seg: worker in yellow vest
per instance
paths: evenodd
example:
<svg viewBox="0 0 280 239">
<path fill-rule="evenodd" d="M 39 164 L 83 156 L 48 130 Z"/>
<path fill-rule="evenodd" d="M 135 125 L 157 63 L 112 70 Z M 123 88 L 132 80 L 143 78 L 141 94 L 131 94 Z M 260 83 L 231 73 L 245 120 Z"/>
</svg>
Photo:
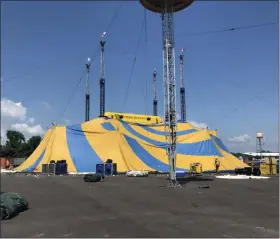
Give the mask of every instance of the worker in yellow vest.
<svg viewBox="0 0 280 239">
<path fill-rule="evenodd" d="M 214 162 L 216 171 L 217 175 L 219 172 L 220 162 L 218 158 L 219 157 L 215 157 L 215 164 Z"/>
</svg>

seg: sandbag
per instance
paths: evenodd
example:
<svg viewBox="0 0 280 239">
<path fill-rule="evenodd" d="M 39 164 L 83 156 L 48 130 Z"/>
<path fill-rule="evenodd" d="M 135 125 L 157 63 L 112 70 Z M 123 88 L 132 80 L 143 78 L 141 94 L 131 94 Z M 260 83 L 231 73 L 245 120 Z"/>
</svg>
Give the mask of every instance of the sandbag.
<svg viewBox="0 0 280 239">
<path fill-rule="evenodd" d="M 4 220 L 9 219 L 24 211 L 28 209 L 29 204 L 23 196 L 18 193 L 10 192 L 1 192 L 0 198 L 1 220 Z"/>
<path fill-rule="evenodd" d="M 86 174 L 84 177 L 84 181 L 87 182 L 100 182 L 104 177 L 103 175 L 99 174 Z"/>
</svg>

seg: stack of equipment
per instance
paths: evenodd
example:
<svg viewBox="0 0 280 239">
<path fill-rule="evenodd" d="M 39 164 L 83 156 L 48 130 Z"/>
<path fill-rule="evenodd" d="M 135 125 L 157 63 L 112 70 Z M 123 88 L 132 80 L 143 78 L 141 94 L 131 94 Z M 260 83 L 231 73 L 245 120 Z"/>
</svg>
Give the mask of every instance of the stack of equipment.
<svg viewBox="0 0 280 239">
<path fill-rule="evenodd" d="M 184 171 L 176 171 L 176 177 L 185 177 L 186 176 L 186 172 Z"/>
<path fill-rule="evenodd" d="M 96 174 L 104 175 L 105 169 L 104 164 L 96 164 Z"/>
<path fill-rule="evenodd" d="M 245 175 L 245 171 L 244 168 L 236 168 L 235 171 L 236 174 L 239 175 Z"/>
<path fill-rule="evenodd" d="M 249 176 L 253 175 L 256 176 L 260 176 L 261 174 L 260 168 L 258 167 L 246 167 L 244 168 L 237 168 L 235 169 L 235 173 L 238 175 L 245 175 Z"/>
<path fill-rule="evenodd" d="M 198 162 L 194 163 L 191 163 L 190 166 L 190 174 L 202 174 L 202 164 Z"/>
<path fill-rule="evenodd" d="M 118 174 L 117 173 L 117 164 L 115 163 L 107 163 L 103 164 L 96 164 L 96 173 L 98 173 L 102 175 L 110 176 Z"/>
<path fill-rule="evenodd" d="M 58 175 L 62 175 L 67 174 L 67 166 L 68 166 L 66 162 L 66 160 L 61 160 L 57 161 L 57 162 L 55 166 L 55 174 Z"/>
<path fill-rule="evenodd" d="M 51 163 L 49 164 L 42 164 L 42 173 L 45 174 L 50 174 L 55 175 L 56 171 L 55 172 L 56 168 L 56 164 L 55 163 Z"/>
<path fill-rule="evenodd" d="M 260 169 L 263 175 L 264 174 L 269 175 L 273 175 L 277 174 L 276 159 L 274 158 L 265 158 L 264 163 L 263 161 L 260 165 Z"/>
<path fill-rule="evenodd" d="M 49 170 L 49 165 L 47 164 L 42 164 L 42 173 L 44 174 L 48 174 Z"/>
<path fill-rule="evenodd" d="M 105 175 L 108 176 L 116 175 L 117 173 L 117 164 L 115 163 L 106 163 L 105 166 Z"/>
<path fill-rule="evenodd" d="M 260 176 L 261 175 L 261 171 L 259 167 L 254 167 L 253 170 L 253 175 L 256 176 Z"/>
<path fill-rule="evenodd" d="M 84 177 L 84 181 L 87 182 L 100 182 L 103 178 L 104 180 L 104 176 L 100 174 L 96 173 L 98 174 L 86 174 Z"/>
<path fill-rule="evenodd" d="M 68 166 L 66 162 L 66 160 L 58 160 L 55 164 L 55 161 L 53 160 L 48 164 L 43 164 L 42 167 L 42 173 L 44 174 L 59 175 L 63 175 L 68 173 L 68 169 L 67 171 Z"/>
<path fill-rule="evenodd" d="M 244 167 L 244 174 L 248 176 L 251 176 L 252 174 L 252 167 Z"/>
<path fill-rule="evenodd" d="M 56 163 L 55 162 L 53 163 L 48 164 L 48 174 L 55 175 L 56 173 Z"/>
</svg>

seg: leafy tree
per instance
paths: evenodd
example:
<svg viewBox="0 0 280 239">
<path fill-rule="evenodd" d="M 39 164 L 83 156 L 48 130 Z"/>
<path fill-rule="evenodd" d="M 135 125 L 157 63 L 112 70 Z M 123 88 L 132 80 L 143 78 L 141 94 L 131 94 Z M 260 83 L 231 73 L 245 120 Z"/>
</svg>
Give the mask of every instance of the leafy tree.
<svg viewBox="0 0 280 239">
<path fill-rule="evenodd" d="M 34 151 L 38 146 L 40 143 L 42 139 L 41 136 L 32 136 L 27 142 L 22 144 L 20 150 L 20 157 L 29 157 Z"/>
<path fill-rule="evenodd" d="M 22 143 L 25 142 L 25 138 L 23 134 L 20 132 L 11 130 L 7 130 L 6 137 L 7 137 L 6 146 L 12 148 L 17 149 L 15 148 L 19 148 Z"/>
<path fill-rule="evenodd" d="M 25 142 L 22 144 L 21 145 L 18 152 L 17 157 L 27 157 L 32 153 L 30 147 L 31 146 L 27 143 Z"/>
<path fill-rule="evenodd" d="M 10 130 L 9 129 L 6 133 L 7 140 L 3 150 L 3 154 L 7 156 L 5 157 L 18 157 L 20 153 L 20 149 L 25 141 L 25 137 L 24 136 L 21 132 Z"/>
<path fill-rule="evenodd" d="M 24 135 L 20 132 L 11 130 L 7 130 L 6 135 L 7 139 L 5 145 L 1 145 L 0 152 L 0 156 L 3 157 L 29 157 L 38 146 L 42 140 L 41 136 L 34 136 L 32 137 L 26 142 Z"/>
<path fill-rule="evenodd" d="M 27 142 L 27 143 L 29 146 L 32 153 L 39 145 L 42 139 L 42 137 L 40 136 L 32 136 Z"/>
</svg>

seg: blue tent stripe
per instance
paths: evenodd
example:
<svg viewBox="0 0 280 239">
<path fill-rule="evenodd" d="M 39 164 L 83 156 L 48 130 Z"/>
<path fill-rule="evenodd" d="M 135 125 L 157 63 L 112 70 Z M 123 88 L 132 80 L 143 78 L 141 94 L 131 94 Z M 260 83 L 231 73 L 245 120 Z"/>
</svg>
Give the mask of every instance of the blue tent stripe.
<svg viewBox="0 0 280 239">
<path fill-rule="evenodd" d="M 115 128 L 111 123 L 107 122 L 106 123 L 102 123 L 101 126 L 106 130 L 111 131 L 115 131 L 116 129 Z"/>
<path fill-rule="evenodd" d="M 183 144 L 177 143 L 177 153 L 185 155 L 209 156 L 222 156 L 218 149 L 217 148 L 214 144 L 211 139 L 210 139 L 199 142 L 191 143 L 187 143 Z M 157 141 L 149 138 L 141 134 L 136 131 L 129 125 L 125 123 L 122 123 L 123 127 L 129 132 L 135 136 L 157 147 L 162 148 L 166 148 L 167 144 L 164 142 Z"/>
<path fill-rule="evenodd" d="M 224 151 L 228 153 L 230 153 L 230 152 L 226 146 L 224 144 L 221 139 L 217 137 L 212 135 L 211 137 L 220 148 Z"/>
<path fill-rule="evenodd" d="M 170 169 L 169 165 L 166 164 L 160 161 L 154 157 L 149 153 L 134 139 L 128 136 L 124 135 L 125 138 L 128 144 L 133 151 L 139 159 L 143 161 L 146 165 L 155 170 L 161 172 L 168 172 Z M 180 171 L 187 171 L 189 170 L 185 169 L 178 168 L 175 170 Z"/>
<path fill-rule="evenodd" d="M 161 131 L 154 129 L 150 127 L 144 126 L 139 126 L 142 128 L 151 133 L 164 136 L 166 135 L 166 132 Z M 192 133 L 197 132 L 197 130 L 195 129 L 190 129 L 188 130 L 178 131 L 177 134 L 177 136 L 181 136 Z"/>
<path fill-rule="evenodd" d="M 23 172 L 33 172 L 36 168 L 41 162 L 44 156 L 46 150 L 44 150 L 38 159 L 29 167 L 23 170 Z"/>
<path fill-rule="evenodd" d="M 70 126 L 66 127 L 66 132 L 67 142 L 71 158 L 77 170 L 77 172 L 95 172 L 96 170 L 96 164 L 103 163 L 103 162 L 100 158 L 96 153 L 89 143 L 84 132 L 83 131 L 81 127 L 81 125 L 73 125 L 75 126 Z"/>
</svg>

